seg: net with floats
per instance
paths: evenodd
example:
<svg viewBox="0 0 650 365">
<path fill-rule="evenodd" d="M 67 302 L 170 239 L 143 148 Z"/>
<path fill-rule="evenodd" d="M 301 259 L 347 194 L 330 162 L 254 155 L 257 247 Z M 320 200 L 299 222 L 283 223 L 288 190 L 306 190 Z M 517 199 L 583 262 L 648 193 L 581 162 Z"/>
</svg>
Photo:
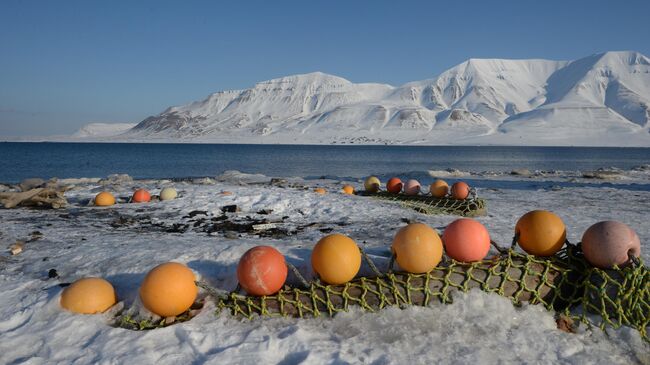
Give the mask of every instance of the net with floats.
<svg viewBox="0 0 650 365">
<path fill-rule="evenodd" d="M 447 197 L 438 198 L 431 195 L 417 195 L 395 194 L 384 191 L 376 193 L 371 193 L 365 192 L 360 195 L 397 203 L 403 207 L 412 209 L 424 214 L 433 215 L 445 214 L 450 215 L 455 215 L 467 217 L 481 216 L 487 214 L 487 208 L 485 200 L 478 197 L 475 189 L 471 189 L 469 196 L 465 199 L 455 199 L 451 197 Z"/>
<path fill-rule="evenodd" d="M 301 285 L 284 288 L 274 295 L 258 297 L 243 295 L 237 292 L 223 293 L 212 293 L 219 312 L 227 311 L 235 316 L 244 318 L 265 317 L 296 317 L 300 318 L 331 316 L 356 306 L 373 313 L 389 306 L 429 306 L 435 303 L 452 303 L 454 293 L 477 289 L 509 298 L 516 306 L 523 303 L 540 304 L 576 325 L 580 323 L 600 328 L 628 326 L 637 329 L 646 341 L 650 341 L 648 330 L 650 319 L 650 271 L 638 260 L 628 267 L 605 270 L 592 267 L 584 260 L 580 246 L 568 245 L 556 255 L 546 258 L 537 257 L 517 252 L 513 249 L 501 250 L 500 254 L 490 259 L 472 263 L 463 263 L 452 260 L 447 261 L 427 273 L 421 274 L 388 271 L 369 277 L 361 277 L 342 285 L 327 285 L 317 281 L 305 282 Z"/>
<path fill-rule="evenodd" d="M 217 313 L 227 312 L 236 317 L 252 319 L 258 317 L 282 317 L 311 318 L 335 315 L 356 306 L 370 312 L 376 312 L 386 307 L 431 306 L 437 303 L 453 303 L 454 294 L 475 289 L 509 298 L 515 306 L 525 303 L 542 305 L 547 309 L 556 312 L 558 319 L 564 321 L 570 332 L 580 323 L 602 329 L 626 326 L 637 329 L 644 340 L 650 342 L 648 327 L 650 323 L 650 271 L 639 258 L 631 258 L 631 264 L 625 267 L 605 270 L 591 266 L 585 259 L 580 244 L 574 245 L 567 242 L 566 246 L 555 255 L 548 257 L 538 257 L 518 252 L 514 248 L 504 249 L 494 245 L 500 253 L 490 258 L 469 264 L 448 259 L 427 273 L 416 274 L 392 270 L 392 260 L 385 272 L 381 272 L 373 261 L 362 251 L 363 257 L 374 275 L 358 277 L 343 285 L 327 285 L 318 280 L 306 281 L 292 265 L 288 265 L 293 271 L 297 285 L 287 285 L 276 294 L 260 297 L 241 294 L 239 289 L 229 292 L 215 289 L 203 282 L 197 283 L 217 306 Z M 153 329 L 189 320 L 201 310 L 202 304 L 197 302 L 188 311 L 174 318 L 138 318 L 126 313 L 119 314 L 115 326 L 137 330 Z"/>
</svg>

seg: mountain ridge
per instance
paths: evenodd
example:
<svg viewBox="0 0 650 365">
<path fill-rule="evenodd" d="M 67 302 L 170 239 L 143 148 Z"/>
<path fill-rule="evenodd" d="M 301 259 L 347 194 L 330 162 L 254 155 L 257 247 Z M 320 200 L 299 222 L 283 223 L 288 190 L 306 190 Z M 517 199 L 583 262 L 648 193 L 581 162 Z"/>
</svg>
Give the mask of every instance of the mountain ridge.
<svg viewBox="0 0 650 365">
<path fill-rule="evenodd" d="M 340 77 L 319 72 L 281 77 L 256 83 L 252 88 L 212 93 L 202 100 L 168 108 L 160 114 L 146 118 L 130 130 L 107 139 L 112 140 L 269 143 L 374 143 L 397 144 L 478 144 L 633 145 L 650 146 L 650 60 L 638 52 L 621 51 L 596 54 L 572 61 L 481 59 L 472 58 L 443 72 L 436 77 L 395 86 L 377 83 L 354 83 Z"/>
</svg>

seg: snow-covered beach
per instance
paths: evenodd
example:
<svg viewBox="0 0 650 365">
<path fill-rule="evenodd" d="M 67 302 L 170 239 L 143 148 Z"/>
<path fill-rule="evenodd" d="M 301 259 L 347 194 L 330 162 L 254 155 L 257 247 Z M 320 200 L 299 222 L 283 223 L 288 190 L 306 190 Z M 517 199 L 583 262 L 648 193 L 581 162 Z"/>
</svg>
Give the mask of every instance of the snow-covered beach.
<svg viewBox="0 0 650 365">
<path fill-rule="evenodd" d="M 390 308 L 377 313 L 364 313 L 360 308 L 331 318 L 238 320 L 225 312 L 215 316 L 213 303 L 208 302 L 197 316 L 189 321 L 156 330 L 137 332 L 111 326 L 113 311 L 100 315 L 75 315 L 59 308 L 60 285 L 85 276 L 103 276 L 116 287 L 120 307 L 138 307 L 137 290 L 146 272 L 160 262 L 177 261 L 188 265 L 200 279 L 221 290 L 233 290 L 237 284 L 235 269 L 240 256 L 249 248 L 262 244 L 275 246 L 307 277 L 311 276 L 310 249 L 327 232 L 348 234 L 380 264 L 387 264 L 390 241 L 406 219 L 424 222 L 439 230 L 458 217 L 444 215 L 428 216 L 386 201 L 339 193 L 344 181 L 289 178 L 272 182 L 270 177 L 229 172 L 215 178 L 181 181 L 112 179 L 67 180 L 74 187 L 65 194 L 71 205 L 65 210 L 0 209 L 0 239 L 5 247 L 19 240 L 25 242 L 23 252 L 14 256 L 4 252 L 0 258 L 0 363 L 255 363 L 463 363 L 472 362 L 650 363 L 650 348 L 635 329 L 603 330 L 580 327 L 577 335 L 558 331 L 553 314 L 534 304 L 515 308 L 508 299 L 478 291 L 458 296 L 453 304 L 402 309 Z M 495 173 L 447 172 L 481 187 L 478 194 L 488 202 L 488 215 L 478 218 L 488 229 L 493 240 L 505 246 L 511 241 L 516 220 L 530 209 L 546 209 L 555 212 L 565 221 L 570 242 L 578 242 L 587 227 L 600 220 L 617 219 L 634 228 L 641 239 L 643 261 L 649 261 L 650 172 L 642 168 L 593 179 L 576 172 L 522 175 Z M 187 219 L 222 215 L 222 206 L 237 205 L 239 212 L 230 214 L 236 220 L 264 219 L 275 222 L 280 233 L 272 235 L 228 232 L 207 232 Z M 139 186 L 156 193 L 164 186 L 175 186 L 181 195 L 176 200 L 143 204 L 119 204 L 109 208 L 92 207 L 88 203 L 100 190 L 111 190 L 119 197 L 127 197 Z M 319 185 L 330 192 L 324 196 L 312 192 Z M 346 181 L 361 190 L 361 181 Z"/>
</svg>

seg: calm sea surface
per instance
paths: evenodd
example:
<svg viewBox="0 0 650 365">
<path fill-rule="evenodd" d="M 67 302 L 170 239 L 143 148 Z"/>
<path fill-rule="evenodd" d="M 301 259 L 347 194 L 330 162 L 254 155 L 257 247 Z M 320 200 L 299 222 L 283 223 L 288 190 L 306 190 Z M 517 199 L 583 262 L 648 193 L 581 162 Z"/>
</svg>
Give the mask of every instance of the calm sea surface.
<svg viewBox="0 0 650 365">
<path fill-rule="evenodd" d="M 227 170 L 236 170 L 249 173 L 260 173 L 271 176 L 327 177 L 361 177 L 371 174 L 396 175 L 454 168 L 466 171 L 509 171 L 515 168 L 525 168 L 533 170 L 591 170 L 603 167 L 615 167 L 626 169 L 645 164 L 650 164 L 650 148 L 523 147 L 405 146 L 324 146 L 201 144 L 116 144 L 94 143 L 6 143 L 0 143 L 0 182 L 18 182 L 24 178 L 35 177 L 47 178 L 90 177 L 102 177 L 116 173 L 125 173 L 137 178 L 170 178 L 216 176 Z"/>
</svg>

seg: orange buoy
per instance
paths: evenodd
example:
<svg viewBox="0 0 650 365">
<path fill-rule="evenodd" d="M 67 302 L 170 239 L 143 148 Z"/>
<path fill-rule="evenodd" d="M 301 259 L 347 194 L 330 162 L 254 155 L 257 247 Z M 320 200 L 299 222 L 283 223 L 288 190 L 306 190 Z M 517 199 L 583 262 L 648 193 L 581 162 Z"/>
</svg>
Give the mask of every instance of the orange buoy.
<svg viewBox="0 0 650 365">
<path fill-rule="evenodd" d="M 354 193 L 354 187 L 351 185 L 346 185 L 342 187 L 342 192 L 347 195 L 353 195 Z"/>
<path fill-rule="evenodd" d="M 95 277 L 89 277 L 78 280 L 63 290 L 60 300 L 60 305 L 67 310 L 75 313 L 88 314 L 102 313 L 114 305 L 117 301 L 116 293 L 112 285 L 104 279 Z"/>
<path fill-rule="evenodd" d="M 429 189 L 432 196 L 439 198 L 446 196 L 449 190 L 449 188 L 448 184 L 444 180 L 438 179 L 437 179 L 430 185 L 430 189 Z"/>
<path fill-rule="evenodd" d="M 314 192 L 321 195 L 324 195 L 328 192 L 323 188 L 319 187 L 314 189 Z"/>
<path fill-rule="evenodd" d="M 566 239 L 566 229 L 564 224 L 560 217 L 551 212 L 543 210 L 535 210 L 525 214 L 517 221 L 514 234 L 518 235 L 518 242 L 524 251 L 532 255 L 541 256 L 551 256 L 560 250 Z"/>
<path fill-rule="evenodd" d="M 625 224 L 617 221 L 603 221 L 590 226 L 583 235 L 582 240 L 582 248 L 586 260 L 594 266 L 604 269 L 609 269 L 616 265 L 620 267 L 629 264 L 630 260 L 629 255 L 639 257 L 641 253 L 640 240 L 635 231 Z"/>
<path fill-rule="evenodd" d="M 366 179 L 364 183 L 364 187 L 367 192 L 373 193 L 377 193 L 380 189 L 381 182 L 380 181 L 376 176 L 371 176 Z"/>
<path fill-rule="evenodd" d="M 186 266 L 182 264 L 174 262 L 167 262 L 157 266 L 147 273 L 141 286 L 139 292 L 140 297 L 143 304 L 148 310 L 162 317 L 176 316 L 188 310 L 194 302 L 198 293 L 198 289 L 195 283 L 195 277 L 192 271 Z"/>
<path fill-rule="evenodd" d="M 147 190 L 143 189 L 137 189 L 133 194 L 132 198 L 132 202 L 137 203 L 149 202 L 151 200 L 151 196 L 149 192 Z"/>
<path fill-rule="evenodd" d="M 451 188 L 451 194 L 453 198 L 459 200 L 463 200 L 467 198 L 469 194 L 470 190 L 470 188 L 468 184 L 464 182 L 460 181 L 455 183 L 454 183 Z"/>
<path fill-rule="evenodd" d="M 454 221 L 447 226 L 443 234 L 442 239 L 447 255 L 453 259 L 462 262 L 471 262 L 483 260 L 487 255 L 490 248 L 490 237 L 487 229 L 479 222 L 475 220 L 467 218 L 462 218 Z"/>
<path fill-rule="evenodd" d="M 409 179 L 404 186 L 404 193 L 407 195 L 417 195 L 420 193 L 421 187 L 420 183 L 417 180 L 413 179 Z"/>
<path fill-rule="evenodd" d="M 394 194 L 397 194 L 401 192 L 403 185 L 402 181 L 398 178 L 397 177 L 393 177 L 387 182 L 386 187 L 387 191 Z"/>
<path fill-rule="evenodd" d="M 115 204 L 115 198 L 111 193 L 103 191 L 98 194 L 97 194 L 94 200 L 94 204 L 97 206 L 110 206 Z"/>
<path fill-rule="evenodd" d="M 411 273 L 424 273 L 429 271 L 438 265 L 442 258 L 443 245 L 439 236 L 435 230 L 425 224 L 419 223 L 412 223 L 400 229 L 395 236 L 392 244 L 391 249 L 399 266 L 404 270 Z"/>
<path fill-rule="evenodd" d="M 239 262 L 237 269 L 237 277 L 240 285 L 248 294 L 256 296 L 262 296 L 274 294 L 281 289 L 285 282 L 287 277 L 288 271 L 284 256 L 279 251 L 272 247 L 268 246 L 258 246 L 250 249 L 244 253 Z"/>
<path fill-rule="evenodd" d="M 350 238 L 341 234 L 331 234 L 320 239 L 313 249 L 311 257 L 311 261 L 313 269 L 319 276 L 322 281 L 329 284 L 343 284 L 349 281 L 355 277 L 359 270 L 361 265 L 361 254 L 359 249 L 355 242 Z"/>
</svg>

